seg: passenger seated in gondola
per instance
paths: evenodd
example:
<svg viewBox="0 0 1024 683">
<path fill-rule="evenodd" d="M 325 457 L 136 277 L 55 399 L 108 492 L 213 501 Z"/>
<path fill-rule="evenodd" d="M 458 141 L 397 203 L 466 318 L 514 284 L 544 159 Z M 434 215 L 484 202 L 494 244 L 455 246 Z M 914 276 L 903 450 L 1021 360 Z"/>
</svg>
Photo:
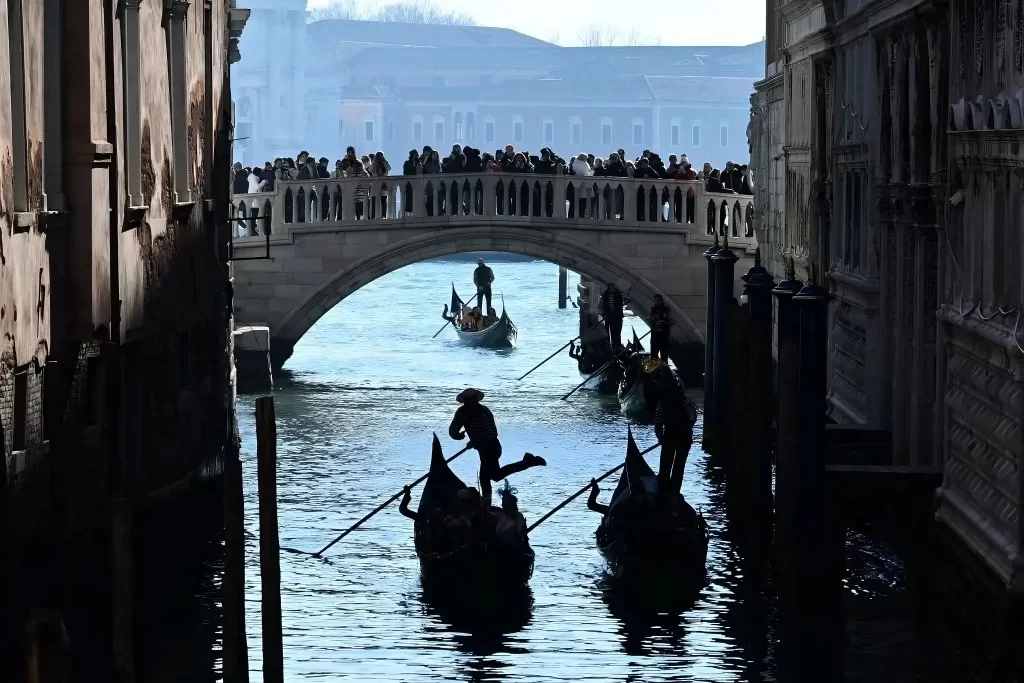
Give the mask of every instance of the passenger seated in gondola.
<svg viewBox="0 0 1024 683">
<path fill-rule="evenodd" d="M 515 489 L 510 488 L 507 482 L 499 492 L 502 500 L 501 505 L 502 512 L 494 514 L 495 520 L 495 531 L 497 539 L 501 542 L 508 545 L 515 545 L 527 541 L 527 527 L 525 519 L 519 510 L 515 493 Z"/>
<path fill-rule="evenodd" d="M 457 410 L 449 429 L 449 434 L 453 440 L 463 440 L 468 433 L 470 439 L 469 446 L 478 451 L 481 463 L 479 476 L 482 497 L 489 506 L 491 498 L 491 481 L 500 481 L 514 474 L 535 466 L 544 466 L 547 462 L 542 458 L 529 453 L 524 454 L 523 460 L 503 466 L 498 465 L 502 450 L 493 416 L 490 410 L 480 402 L 484 396 L 483 392 L 473 388 L 469 388 L 458 394 L 457 401 L 462 404 Z"/>
</svg>

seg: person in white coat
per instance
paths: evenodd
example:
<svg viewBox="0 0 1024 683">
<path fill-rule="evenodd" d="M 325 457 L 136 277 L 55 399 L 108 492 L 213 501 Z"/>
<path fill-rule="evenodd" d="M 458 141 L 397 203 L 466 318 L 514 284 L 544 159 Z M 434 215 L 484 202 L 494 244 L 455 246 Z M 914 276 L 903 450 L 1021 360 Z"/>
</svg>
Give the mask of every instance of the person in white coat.
<svg viewBox="0 0 1024 683">
<path fill-rule="evenodd" d="M 594 176 L 594 171 L 588 162 L 586 154 L 582 153 L 572 160 L 571 165 L 573 175 L 580 177 L 590 177 Z M 585 218 L 587 214 L 587 206 L 593 194 L 593 184 L 589 182 L 580 181 L 579 200 L 580 204 L 579 209 L 579 214 L 580 218 Z"/>
</svg>

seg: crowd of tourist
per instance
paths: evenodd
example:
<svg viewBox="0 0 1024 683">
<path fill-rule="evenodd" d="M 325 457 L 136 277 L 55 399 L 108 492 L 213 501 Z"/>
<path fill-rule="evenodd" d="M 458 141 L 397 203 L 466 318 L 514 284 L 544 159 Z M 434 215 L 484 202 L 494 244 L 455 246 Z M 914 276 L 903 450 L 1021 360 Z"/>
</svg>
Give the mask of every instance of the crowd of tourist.
<svg viewBox="0 0 1024 683">
<path fill-rule="evenodd" d="M 537 156 L 525 151 L 517 151 L 510 145 L 493 155 L 468 146 L 455 144 L 449 155 L 442 159 L 437 151 L 426 145 L 422 151 L 412 150 L 403 165 L 402 176 L 438 174 L 499 172 L 596 177 L 616 177 L 687 180 L 706 182 L 708 191 L 753 195 L 753 184 L 748 166 L 728 161 L 723 169 L 713 168 L 711 163 L 705 162 L 699 171 L 694 168 L 686 155 L 670 155 L 667 165 L 658 154 L 647 150 L 635 160 L 627 159 L 623 148 L 610 153 L 606 159 L 582 152 L 568 161 L 546 146 Z M 295 158 L 279 158 L 260 167 L 245 168 L 239 162 L 234 165 L 233 193 L 240 194 L 273 191 L 277 181 L 325 178 L 381 177 L 391 175 L 391 166 L 382 152 L 359 157 L 353 147 L 348 147 L 345 156 L 336 161 L 332 172 L 327 157 L 316 158 L 304 150 Z"/>
</svg>

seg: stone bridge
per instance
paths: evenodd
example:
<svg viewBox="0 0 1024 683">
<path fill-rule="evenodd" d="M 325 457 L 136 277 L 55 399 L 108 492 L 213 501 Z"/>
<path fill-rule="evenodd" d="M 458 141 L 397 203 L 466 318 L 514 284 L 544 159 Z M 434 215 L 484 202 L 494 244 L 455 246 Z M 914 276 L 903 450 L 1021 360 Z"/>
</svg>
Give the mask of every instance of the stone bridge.
<svg viewBox="0 0 1024 683">
<path fill-rule="evenodd" d="M 236 319 L 241 324 L 264 324 L 270 327 L 273 366 L 279 369 L 291 354 L 296 342 L 332 307 L 368 282 L 413 263 L 453 253 L 476 251 L 511 252 L 544 259 L 603 282 L 615 281 L 622 290 L 631 290 L 632 310 L 645 318 L 656 293 L 661 293 L 673 311 L 672 356 L 680 367 L 702 367 L 706 314 L 706 261 L 701 254 L 718 236 L 741 258 L 735 271 L 739 277 L 750 266 L 755 248 L 752 197 L 708 192 L 703 183 L 660 179 L 589 178 L 488 173 L 484 174 L 312 180 L 279 182 L 273 192 L 234 195 L 232 209 L 237 226 L 232 246 Z M 438 309 L 448 301 L 449 291 L 438 291 Z"/>
</svg>

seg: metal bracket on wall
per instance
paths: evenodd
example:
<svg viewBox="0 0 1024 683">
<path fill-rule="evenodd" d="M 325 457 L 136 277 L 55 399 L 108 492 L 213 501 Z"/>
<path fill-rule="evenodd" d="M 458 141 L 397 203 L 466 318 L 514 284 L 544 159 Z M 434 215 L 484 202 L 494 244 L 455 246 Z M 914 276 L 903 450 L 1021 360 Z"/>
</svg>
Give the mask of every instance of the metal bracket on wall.
<svg viewBox="0 0 1024 683">
<path fill-rule="evenodd" d="M 274 260 L 270 253 L 270 235 L 268 229 L 261 230 L 264 236 L 265 252 L 265 256 L 245 257 L 238 258 L 234 257 L 234 241 L 236 234 L 236 228 L 232 228 L 230 232 L 228 247 L 228 256 L 227 260 L 231 262 L 239 261 L 258 260 Z M 271 216 L 258 216 L 256 217 L 238 217 L 229 219 L 229 223 L 238 224 L 242 222 L 257 221 L 267 221 Z"/>
</svg>

